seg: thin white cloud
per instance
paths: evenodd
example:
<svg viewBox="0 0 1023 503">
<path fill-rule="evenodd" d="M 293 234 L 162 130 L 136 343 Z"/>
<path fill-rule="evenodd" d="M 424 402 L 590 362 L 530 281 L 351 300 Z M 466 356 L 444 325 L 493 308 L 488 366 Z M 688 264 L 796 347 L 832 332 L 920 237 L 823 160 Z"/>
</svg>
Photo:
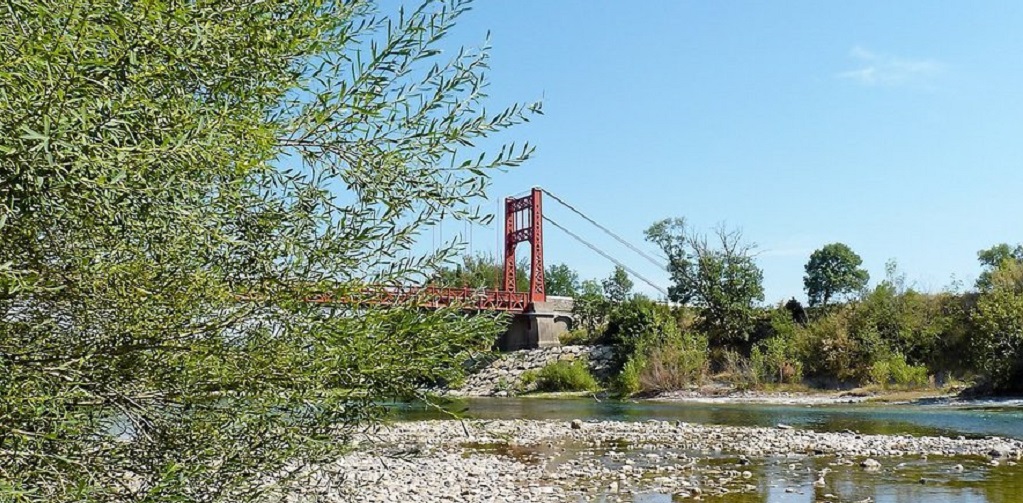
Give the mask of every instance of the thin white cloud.
<svg viewBox="0 0 1023 503">
<path fill-rule="evenodd" d="M 850 57 L 859 64 L 857 68 L 839 73 L 837 77 L 841 79 L 853 81 L 865 86 L 886 86 L 891 87 L 913 85 L 924 85 L 945 70 L 945 65 L 939 61 L 931 59 L 907 59 L 885 54 L 876 53 L 858 46 L 850 50 Z"/>
</svg>

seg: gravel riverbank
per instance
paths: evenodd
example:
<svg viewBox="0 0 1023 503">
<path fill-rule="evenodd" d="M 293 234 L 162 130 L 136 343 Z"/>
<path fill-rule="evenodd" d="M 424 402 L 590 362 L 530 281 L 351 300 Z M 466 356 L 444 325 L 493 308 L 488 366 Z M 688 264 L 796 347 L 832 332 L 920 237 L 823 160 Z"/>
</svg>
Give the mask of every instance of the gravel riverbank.
<svg viewBox="0 0 1023 503">
<path fill-rule="evenodd" d="M 854 432 L 823 433 L 780 426 L 772 428 L 710 426 L 659 421 L 635 422 L 534 421 L 530 420 L 464 421 L 400 422 L 360 436 L 357 450 L 328 466 L 318 468 L 307 487 L 311 493 L 323 493 L 318 500 L 295 495 L 292 501 L 633 501 L 637 494 L 655 493 L 678 499 L 703 499 L 739 493 L 760 493 L 785 484 L 784 492 L 816 492 L 818 501 L 857 501 L 830 489 L 831 472 L 883 473 L 925 466 L 932 472 L 955 474 L 999 466 L 1014 467 L 1023 452 L 1023 442 L 999 438 L 975 439 L 894 435 L 861 435 Z"/>
</svg>

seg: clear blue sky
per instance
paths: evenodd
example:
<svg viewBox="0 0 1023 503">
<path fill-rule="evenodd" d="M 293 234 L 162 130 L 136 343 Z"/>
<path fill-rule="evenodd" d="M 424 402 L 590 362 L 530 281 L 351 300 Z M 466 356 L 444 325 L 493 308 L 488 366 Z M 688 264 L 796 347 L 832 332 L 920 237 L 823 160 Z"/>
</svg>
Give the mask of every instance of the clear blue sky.
<svg viewBox="0 0 1023 503">
<path fill-rule="evenodd" d="M 488 29 L 492 40 L 491 107 L 516 101 L 544 100 L 545 116 L 502 137 L 529 140 L 538 146 L 536 158 L 519 169 L 497 176 L 491 193 L 498 198 L 542 184 L 638 244 L 648 224 L 669 216 L 684 216 L 700 231 L 722 223 L 742 229 L 748 239 L 758 244 L 768 303 L 794 296 L 801 299 L 803 267 L 811 251 L 829 242 L 844 241 L 862 256 L 874 283 L 883 277 L 885 261 L 893 258 L 917 289 L 936 290 L 950 283 L 953 275 L 969 287 L 979 272 L 975 252 L 996 243 L 1022 241 L 1019 217 L 1023 212 L 1023 2 L 874 1 L 870 2 L 615 2 L 518 0 L 477 2 L 453 35 L 455 42 L 478 46 Z M 567 262 L 585 277 L 606 277 L 613 265 L 547 226 L 547 262 Z M 666 275 L 592 230 L 592 239 L 666 285 Z M 475 229 L 473 249 L 494 249 L 494 230 Z M 587 233 L 584 224 L 550 203 L 549 214 Z"/>
</svg>

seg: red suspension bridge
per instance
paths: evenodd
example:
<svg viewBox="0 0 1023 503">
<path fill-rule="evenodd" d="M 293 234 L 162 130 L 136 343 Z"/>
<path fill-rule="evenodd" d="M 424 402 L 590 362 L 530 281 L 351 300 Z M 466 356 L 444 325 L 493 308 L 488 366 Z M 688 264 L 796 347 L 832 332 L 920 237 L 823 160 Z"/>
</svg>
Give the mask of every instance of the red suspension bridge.
<svg viewBox="0 0 1023 503">
<path fill-rule="evenodd" d="M 412 286 L 384 287 L 374 289 L 369 293 L 367 302 L 378 304 L 392 304 L 414 302 L 422 307 L 433 308 L 456 306 L 469 310 L 525 313 L 542 311 L 548 299 L 545 284 L 544 243 L 544 221 L 548 222 L 597 253 L 625 269 L 633 276 L 665 295 L 666 291 L 611 255 L 543 214 L 543 198 L 545 194 L 566 207 L 663 270 L 667 267 L 663 262 L 642 251 L 557 196 L 539 187 L 533 187 L 525 197 L 509 197 L 504 200 L 503 263 L 499 289 L 457 288 L 430 286 L 416 287 Z M 516 291 L 517 270 L 516 248 L 521 243 L 528 243 L 530 251 L 528 291 Z"/>
</svg>

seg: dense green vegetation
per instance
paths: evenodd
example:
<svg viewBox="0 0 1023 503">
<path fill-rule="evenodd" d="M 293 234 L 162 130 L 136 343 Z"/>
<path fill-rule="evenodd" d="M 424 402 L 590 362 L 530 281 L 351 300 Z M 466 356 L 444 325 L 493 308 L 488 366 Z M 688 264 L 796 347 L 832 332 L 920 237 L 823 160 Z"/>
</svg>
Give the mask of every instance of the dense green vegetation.
<svg viewBox="0 0 1023 503">
<path fill-rule="evenodd" d="M 805 289 L 812 306 L 806 309 L 795 299 L 774 307 L 759 306 L 761 274 L 752 256 L 753 245 L 743 243 L 737 233 L 718 230 L 714 246 L 704 237 L 687 230 L 683 220 L 667 220 L 654 224 L 646 234 L 670 259 L 672 307 L 629 292 L 631 287 L 606 289 L 584 288 L 575 305 L 578 328 L 565 338 L 570 343 L 606 343 L 616 345 L 618 375 L 610 385 L 625 394 L 646 394 L 693 387 L 713 378 L 743 388 L 800 384 L 825 388 L 868 386 L 883 388 L 941 387 L 971 381 L 979 391 L 1023 392 L 1023 254 L 1021 248 L 1000 244 L 977 254 L 983 269 L 974 291 L 925 293 L 909 287 L 893 261 L 888 263 L 885 278 L 870 289 L 859 256 L 843 243 L 831 243 L 812 253 L 806 265 Z"/>
<path fill-rule="evenodd" d="M 261 496 L 286 492 L 306 465 L 336 456 L 352 426 L 376 419 L 381 398 L 411 398 L 423 384 L 457 380 L 468 354 L 491 345 L 503 322 L 492 317 L 401 307 L 388 310 L 307 302 L 313 295 L 357 296 L 363 285 L 420 283 L 453 255 L 449 246 L 425 257 L 412 252 L 414 240 L 443 218 L 481 221 L 477 203 L 493 170 L 515 166 L 531 154 L 529 146 L 484 153 L 473 144 L 540 111 L 535 105 L 485 110 L 487 50 L 466 49 L 441 56 L 438 45 L 467 7 L 463 1 L 427 1 L 421 8 L 381 15 L 369 1 L 303 0 L 91 0 L 9 0 L 0 13 L 0 502 L 204 502 L 265 500 Z"/>
</svg>

